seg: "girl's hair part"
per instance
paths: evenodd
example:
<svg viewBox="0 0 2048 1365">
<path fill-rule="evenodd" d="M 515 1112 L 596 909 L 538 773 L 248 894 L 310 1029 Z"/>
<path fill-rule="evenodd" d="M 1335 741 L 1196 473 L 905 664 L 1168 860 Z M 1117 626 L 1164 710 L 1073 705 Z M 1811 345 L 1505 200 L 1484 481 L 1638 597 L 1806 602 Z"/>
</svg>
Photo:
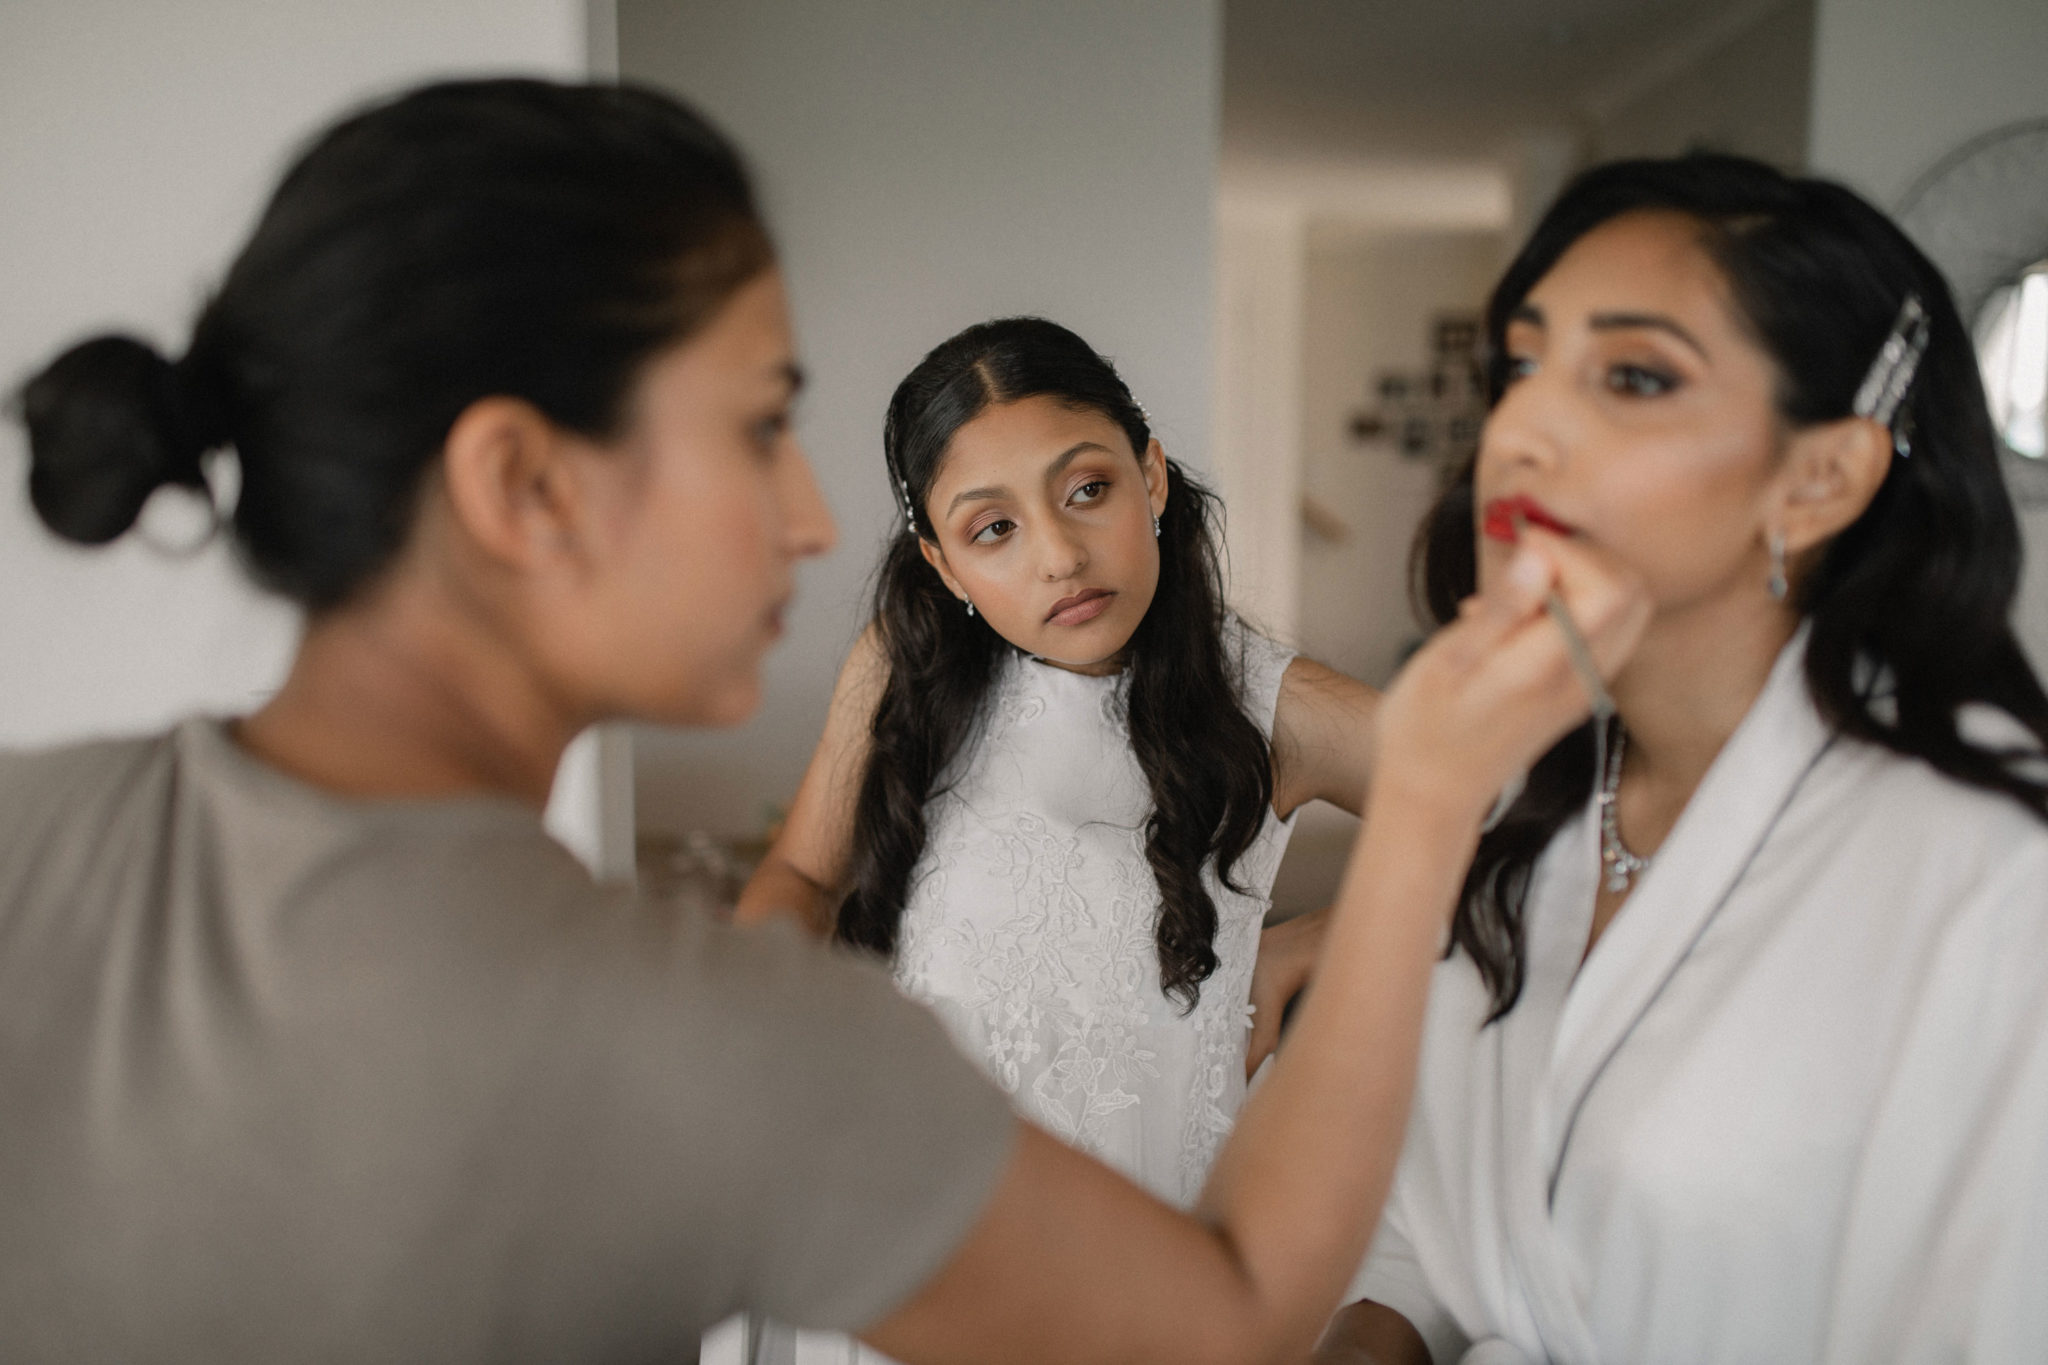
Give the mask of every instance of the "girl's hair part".
<svg viewBox="0 0 2048 1365">
<path fill-rule="evenodd" d="M 133 337 L 103 336 L 73 346 L 25 384 L 20 399 L 32 451 L 30 490 L 39 515 L 57 535 L 92 544 L 128 530 L 153 489 L 170 483 L 205 489 L 202 455 L 232 446 L 242 475 L 232 525 L 241 555 L 258 580 L 317 612 L 345 603 L 390 562 L 409 534 L 424 480 L 460 412 L 487 395 L 523 398 L 560 427 L 603 440 L 624 430 L 633 385 L 650 357 L 701 329 L 739 287 L 772 264 L 772 250 L 739 155 L 707 121 L 668 97 L 645 89 L 508 79 L 432 84 L 350 116 L 315 139 L 282 179 L 250 239 L 196 322 L 188 352 L 174 363 Z"/>
<path fill-rule="evenodd" d="M 1039 396 L 1102 415 L 1122 429 L 1138 459 L 1152 440 L 1148 419 L 1110 363 L 1073 332 L 1041 318 L 1008 318 L 971 327 L 932 350 L 895 390 L 884 427 L 884 456 L 893 497 L 908 501 L 877 574 L 873 619 L 889 669 L 873 720 L 871 749 L 855 806 L 851 889 L 836 918 L 838 939 L 886 955 L 894 951 L 913 873 L 926 845 L 928 805 L 945 792 L 974 736 L 990 688 L 1013 648 L 980 618 L 969 618 L 922 556 L 918 539 L 934 535 L 925 504 L 947 450 L 959 429 L 991 406 Z M 1130 665 L 1120 694 L 1134 751 L 1153 799 L 1144 846 L 1162 901 L 1155 933 L 1163 990 L 1190 1009 L 1219 962 L 1213 946 L 1219 917 L 1201 874 L 1212 858 L 1222 882 L 1236 890 L 1235 867 L 1256 840 L 1274 795 L 1267 737 L 1243 710 L 1227 636 L 1214 497 L 1172 460 L 1167 461 L 1169 496 L 1159 522 L 1159 589 L 1129 645 Z"/>
<path fill-rule="evenodd" d="M 1975 702 L 2001 709 L 2048 747 L 2048 701 L 2009 624 L 2021 568 L 2021 541 L 1971 343 L 1942 275 L 1885 215 L 1839 184 L 1792 176 L 1743 157 L 1697 154 L 1677 159 L 1624 161 L 1591 169 L 1567 186 L 1499 282 L 1486 311 L 1491 396 L 1497 402 L 1508 380 L 1504 335 L 1510 316 L 1571 246 L 1603 223 L 1637 211 L 1689 216 L 1728 282 L 1736 313 L 1775 365 L 1778 414 L 1793 428 L 1850 417 L 1855 393 L 1909 296 L 1918 295 L 1931 320 L 1930 343 L 1894 427 L 1910 435 L 1910 456 L 1896 457 L 1866 511 L 1824 546 L 1795 587 L 1793 604 L 1809 624 L 1805 681 L 1822 718 L 1841 732 L 1924 762 L 1963 784 L 2003 794 L 2048 820 L 2048 794 L 2030 748 L 1994 748 L 1972 743 L 1959 727 L 1961 709 Z M 1524 906 L 1535 862 L 1565 822 L 1584 808 L 1596 780 L 1591 723 L 1566 736 L 1534 765 L 1524 790 L 1481 841 L 1454 918 L 1451 950 L 1469 953 L 1487 984 L 1496 1020 L 1514 1007 L 1524 979 Z M 1467 463 L 1425 520 L 1416 539 L 1412 579 L 1419 608 L 1440 624 L 1455 618 L 1458 601 L 1476 589 L 1473 464 Z"/>
</svg>

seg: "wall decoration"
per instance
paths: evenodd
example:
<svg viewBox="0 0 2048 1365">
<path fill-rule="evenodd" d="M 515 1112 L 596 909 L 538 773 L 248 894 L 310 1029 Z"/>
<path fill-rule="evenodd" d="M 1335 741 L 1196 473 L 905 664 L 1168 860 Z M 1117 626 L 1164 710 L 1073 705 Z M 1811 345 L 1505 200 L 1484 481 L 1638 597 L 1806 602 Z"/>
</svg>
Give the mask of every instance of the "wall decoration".
<svg viewBox="0 0 2048 1365">
<path fill-rule="evenodd" d="M 1487 410 L 1485 377 L 1481 357 L 1481 323 L 1476 313 L 1440 313 L 1431 325 L 1429 366 L 1420 372 L 1384 371 L 1373 385 L 1377 403 L 1356 413 L 1349 424 L 1352 438 L 1363 445 L 1388 440 L 1404 458 L 1431 463 L 1447 477 L 1475 453 Z"/>
</svg>

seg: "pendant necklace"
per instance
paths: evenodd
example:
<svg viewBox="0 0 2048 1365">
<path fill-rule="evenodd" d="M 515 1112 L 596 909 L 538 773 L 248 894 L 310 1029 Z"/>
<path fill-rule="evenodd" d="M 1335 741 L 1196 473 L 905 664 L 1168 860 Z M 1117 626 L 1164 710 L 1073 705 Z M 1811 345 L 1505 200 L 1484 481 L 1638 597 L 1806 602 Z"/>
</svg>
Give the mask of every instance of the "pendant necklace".
<svg viewBox="0 0 2048 1365">
<path fill-rule="evenodd" d="M 1617 723 L 1613 726 L 1611 747 L 1607 742 L 1607 730 L 1603 727 L 1599 735 L 1605 760 L 1598 795 L 1602 861 L 1608 891 L 1617 894 L 1627 893 L 1633 878 L 1648 868 L 1651 859 L 1633 854 L 1623 843 L 1618 826 L 1617 798 L 1625 748 L 1625 730 Z"/>
</svg>

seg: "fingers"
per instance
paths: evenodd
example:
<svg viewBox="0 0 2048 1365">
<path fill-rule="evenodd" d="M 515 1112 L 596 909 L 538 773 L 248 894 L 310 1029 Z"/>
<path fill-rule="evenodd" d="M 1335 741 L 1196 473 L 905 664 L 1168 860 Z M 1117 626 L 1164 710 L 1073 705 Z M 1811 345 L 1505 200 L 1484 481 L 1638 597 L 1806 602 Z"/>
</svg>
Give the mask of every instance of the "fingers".
<svg viewBox="0 0 2048 1365">
<path fill-rule="evenodd" d="M 1549 567 L 1552 584 L 1605 676 L 1611 678 L 1633 649 L 1649 619 L 1652 605 L 1639 575 L 1632 568 L 1593 546 L 1534 527 L 1524 533 L 1522 549 L 1541 557 Z"/>
<path fill-rule="evenodd" d="M 1460 603 L 1460 622 L 1472 647 L 1483 652 L 1539 611 L 1557 576 L 1550 558 L 1539 548 L 1525 544 L 1518 547 L 1498 580 L 1485 591 Z"/>
<path fill-rule="evenodd" d="M 1454 801 L 1486 802 L 1570 728 L 1584 721 L 1598 692 L 1567 636 L 1568 627 L 1582 637 L 1595 673 L 1610 679 L 1622 668 L 1650 619 L 1650 600 L 1639 577 L 1599 548 L 1530 527 L 1485 592 L 1461 605 L 1459 619 L 1442 629 L 1404 669 L 1383 699 L 1381 745 L 1388 778 L 1397 773 L 1403 786 Z M 1563 609 L 1553 616 L 1552 600 Z"/>
<path fill-rule="evenodd" d="M 1551 739 L 1585 718 L 1599 689 L 1588 682 L 1567 631 L 1577 632 L 1597 673 L 1611 679 L 1630 655 L 1650 616 L 1650 602 L 1638 575 L 1599 548 L 1528 526 L 1504 569 L 1445 634 L 1454 637 L 1457 661 L 1469 670 L 1473 705 L 1505 715 L 1518 715 Z M 1568 621 L 1561 622 L 1549 607 L 1553 596 Z"/>
<path fill-rule="evenodd" d="M 1554 591 L 1604 677 L 1611 678 L 1631 652 L 1649 618 L 1650 603 L 1636 572 L 1593 546 L 1532 526 L 1526 527 L 1506 568 L 1489 590 L 1469 602 L 1460 619 L 1475 648 L 1491 651 L 1507 646 L 1511 638 L 1535 631 L 1569 654 L 1557 622 L 1542 620 L 1547 597 Z"/>
</svg>

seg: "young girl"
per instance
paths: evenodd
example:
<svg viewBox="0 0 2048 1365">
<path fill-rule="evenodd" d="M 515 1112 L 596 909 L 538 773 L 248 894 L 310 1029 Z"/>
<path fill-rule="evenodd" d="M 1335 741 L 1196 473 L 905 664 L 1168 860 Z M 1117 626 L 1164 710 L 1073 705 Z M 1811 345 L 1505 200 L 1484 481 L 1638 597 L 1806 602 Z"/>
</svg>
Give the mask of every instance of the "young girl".
<svg viewBox="0 0 2048 1365">
<path fill-rule="evenodd" d="M 897 388 L 886 419 L 884 457 L 906 517 L 880 571 L 873 622 L 846 662 L 821 743 L 784 830 L 740 903 L 742 916 L 793 908 L 818 932 L 892 957 L 900 986 L 931 1006 L 1031 1119 L 1181 1205 L 1194 1198 L 1246 1089 L 1248 1003 L 1268 894 L 1297 806 L 1319 797 L 1356 812 L 1367 782 L 1376 693 L 1250 632 L 1223 608 L 1210 495 L 1165 454 L 1116 370 L 1071 331 L 1045 320 L 1018 317 L 972 327 L 933 350 Z"/>
</svg>

